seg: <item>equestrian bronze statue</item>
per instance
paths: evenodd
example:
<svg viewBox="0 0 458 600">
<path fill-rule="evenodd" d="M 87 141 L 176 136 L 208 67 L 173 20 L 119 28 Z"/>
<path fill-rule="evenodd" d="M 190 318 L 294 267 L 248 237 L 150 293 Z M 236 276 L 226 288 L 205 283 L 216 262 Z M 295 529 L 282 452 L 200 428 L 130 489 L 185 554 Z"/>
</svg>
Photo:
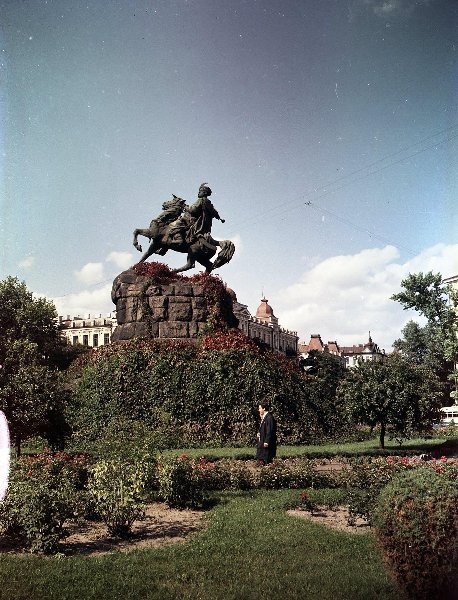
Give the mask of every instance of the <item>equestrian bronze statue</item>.
<svg viewBox="0 0 458 600">
<path fill-rule="evenodd" d="M 229 240 L 216 241 L 211 235 L 212 221 L 216 219 L 225 222 L 219 215 L 209 198 L 212 192 L 205 182 L 199 188 L 197 201 L 189 207 L 184 200 L 174 195 L 172 199 L 162 204 L 163 211 L 157 218 L 152 220 L 148 229 L 135 229 L 133 244 L 141 253 L 142 248 L 138 241 L 139 234 L 150 239 L 149 247 L 142 257 L 139 262 L 143 262 L 153 254 L 165 255 L 168 249 L 187 254 L 187 263 L 182 267 L 172 271 L 179 272 L 193 268 L 197 262 L 204 266 L 207 274 L 230 261 L 235 251 L 234 244 Z M 220 249 L 213 264 L 210 259 L 214 257 L 218 249 Z"/>
</svg>

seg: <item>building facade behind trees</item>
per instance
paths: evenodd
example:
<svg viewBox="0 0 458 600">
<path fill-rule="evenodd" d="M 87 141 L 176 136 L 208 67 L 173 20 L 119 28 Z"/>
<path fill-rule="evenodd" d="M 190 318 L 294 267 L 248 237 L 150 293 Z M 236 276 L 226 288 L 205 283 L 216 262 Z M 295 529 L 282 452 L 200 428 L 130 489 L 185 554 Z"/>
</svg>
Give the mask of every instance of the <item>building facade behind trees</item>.
<svg viewBox="0 0 458 600">
<path fill-rule="evenodd" d="M 72 319 L 68 314 L 66 319 L 59 315 L 59 325 L 62 335 L 70 345 L 80 345 L 92 347 L 97 347 L 109 344 L 111 343 L 111 336 L 113 331 L 117 324 L 115 313 L 111 313 L 104 317 L 100 314 L 97 318 L 90 315 L 86 318 L 79 316 L 74 316 Z"/>
<path fill-rule="evenodd" d="M 375 361 L 382 361 L 386 358 L 385 350 L 381 350 L 378 345 L 373 341 L 369 331 L 368 343 L 349 346 L 341 346 L 335 341 L 329 341 L 325 344 L 323 342 L 320 334 L 311 334 L 309 343 L 299 343 L 298 347 L 298 351 L 301 358 L 307 358 L 311 351 L 325 352 L 333 355 L 339 358 L 345 366 L 349 368 L 357 366 L 360 362 Z"/>
</svg>

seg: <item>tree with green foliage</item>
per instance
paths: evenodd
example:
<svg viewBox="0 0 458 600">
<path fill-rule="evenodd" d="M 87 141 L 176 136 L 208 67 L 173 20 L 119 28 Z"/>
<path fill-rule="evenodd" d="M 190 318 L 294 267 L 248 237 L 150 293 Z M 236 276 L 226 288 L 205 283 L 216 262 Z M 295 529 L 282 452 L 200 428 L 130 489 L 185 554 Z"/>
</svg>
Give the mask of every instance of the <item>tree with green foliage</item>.
<svg viewBox="0 0 458 600">
<path fill-rule="evenodd" d="M 57 320 L 56 308 L 52 302 L 42 297 L 36 297 L 27 288 L 25 283 L 11 276 L 0 282 L 0 365 L 8 345 L 15 340 L 27 340 L 36 345 L 42 359 L 51 367 L 56 367 L 61 370 L 65 369 L 76 357 L 87 349 L 67 345 L 60 335 Z"/>
<path fill-rule="evenodd" d="M 400 441 L 407 439 L 417 432 L 427 432 L 438 418 L 441 404 L 441 397 L 438 379 L 429 370 L 412 364 L 399 355 L 394 354 L 387 357 L 385 361 L 369 361 L 360 363 L 357 367 L 349 370 L 339 386 L 338 395 L 344 401 L 351 419 L 356 423 L 366 424 L 372 428 L 380 426 L 380 447 L 384 448 L 386 434 Z"/>
<path fill-rule="evenodd" d="M 49 368 L 44 364 L 39 352 L 37 345 L 27 340 L 14 340 L 8 346 L 3 356 L 2 368 L 0 370 L 0 408 L 5 414 L 9 424 L 12 440 L 15 446 L 17 455 L 20 454 L 22 441 L 34 435 L 43 434 L 50 434 L 49 424 L 58 415 L 62 399 L 57 370 Z"/>
<path fill-rule="evenodd" d="M 435 374 L 441 383 L 443 400 L 442 398 L 442 403 L 447 404 L 449 400 L 450 388 L 450 373 L 453 368 L 453 361 L 447 360 L 444 356 L 443 341 L 443 337 L 437 326 L 427 323 L 423 327 L 414 321 L 409 321 L 402 331 L 403 338 L 397 339 L 392 346 L 407 360 L 413 364 L 421 366 Z"/>
<path fill-rule="evenodd" d="M 312 350 L 306 358 L 300 360 L 300 365 L 304 372 L 306 386 L 305 390 L 307 407 L 315 414 L 318 427 L 318 433 L 332 435 L 342 430 L 347 422 L 345 408 L 341 400 L 337 395 L 337 390 L 339 383 L 345 375 L 346 369 L 340 357 L 324 352 Z"/>
<path fill-rule="evenodd" d="M 62 346 L 56 321 L 56 311 L 52 303 L 43 298 L 35 298 L 24 283 L 20 283 L 16 278 L 9 277 L 0 283 L 0 409 L 4 412 L 9 423 L 12 439 L 19 455 L 22 442 L 27 438 L 38 433 L 46 435 L 51 443 L 57 442 L 60 433 L 55 429 L 62 427 L 62 408 L 63 392 L 60 387 L 57 369 Z"/>
<path fill-rule="evenodd" d="M 448 404 L 451 390 L 450 375 L 454 368 L 454 364 L 458 359 L 458 314 L 456 310 L 458 303 L 458 294 L 451 285 L 444 285 L 441 274 L 425 273 L 411 274 L 400 283 L 404 291 L 393 295 L 391 299 L 400 302 L 405 310 L 414 309 L 427 320 L 427 324 L 423 327 L 411 321 L 403 330 L 403 339 L 396 340 L 394 347 L 401 351 L 407 358 L 417 364 L 421 364 L 435 373 L 439 378 L 443 385 L 444 396 L 442 402 Z"/>
<path fill-rule="evenodd" d="M 403 337 L 396 340 L 393 344 L 394 349 L 401 353 L 408 361 L 417 365 L 421 365 L 427 362 L 429 350 L 430 350 L 429 343 L 430 339 L 427 330 L 416 322 L 412 320 L 406 324 L 401 333 Z"/>
<path fill-rule="evenodd" d="M 59 336 L 56 324 L 56 310 L 53 304 L 44 298 L 37 298 L 29 291 L 24 283 L 13 277 L 8 277 L 0 283 L 0 359 L 5 351 L 5 346 L 15 340 L 26 339 L 35 344 L 44 358 L 49 359 L 54 353 L 54 348 L 59 342 Z"/>
<path fill-rule="evenodd" d="M 401 292 L 393 295 L 392 299 L 401 303 L 405 309 L 414 309 L 425 317 L 429 322 L 437 325 L 443 329 L 446 333 L 451 334 L 455 332 L 458 321 L 458 317 L 450 301 L 458 301 L 458 295 L 449 284 L 444 284 L 440 273 L 433 274 L 431 271 L 427 273 L 409 274 L 409 276 L 401 282 L 401 286 L 405 289 Z M 456 342 L 452 334 L 452 340 L 456 349 Z"/>
</svg>

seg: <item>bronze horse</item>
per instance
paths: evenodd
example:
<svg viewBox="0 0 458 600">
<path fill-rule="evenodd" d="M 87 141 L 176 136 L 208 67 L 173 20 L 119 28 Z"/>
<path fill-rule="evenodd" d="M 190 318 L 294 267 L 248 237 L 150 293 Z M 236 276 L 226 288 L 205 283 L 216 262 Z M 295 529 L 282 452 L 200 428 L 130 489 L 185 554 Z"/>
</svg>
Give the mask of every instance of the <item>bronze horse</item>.
<svg viewBox="0 0 458 600">
<path fill-rule="evenodd" d="M 187 254 L 187 263 L 181 268 L 173 269 L 174 272 L 186 271 L 194 267 L 196 262 L 204 266 L 207 274 L 231 260 L 235 250 L 234 244 L 229 240 L 216 241 L 208 234 L 195 237 L 190 236 L 190 230 L 193 220 L 192 216 L 187 211 L 186 201 L 174 195 L 173 199 L 162 204 L 163 212 L 157 218 L 152 220 L 149 227 L 144 229 L 135 229 L 133 244 L 135 248 L 141 252 L 142 248 L 138 241 L 138 236 L 142 235 L 150 240 L 150 245 L 139 261 L 143 262 L 153 254 L 165 255 L 168 249 Z M 213 264 L 210 260 L 216 254 L 219 246 L 220 250 Z"/>
</svg>

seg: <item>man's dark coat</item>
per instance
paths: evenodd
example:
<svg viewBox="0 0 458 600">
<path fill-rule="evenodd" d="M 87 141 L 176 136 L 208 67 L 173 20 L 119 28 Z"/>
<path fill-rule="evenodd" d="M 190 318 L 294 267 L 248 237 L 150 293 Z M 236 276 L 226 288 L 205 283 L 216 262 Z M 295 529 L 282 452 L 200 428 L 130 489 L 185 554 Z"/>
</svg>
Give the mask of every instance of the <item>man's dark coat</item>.
<svg viewBox="0 0 458 600">
<path fill-rule="evenodd" d="M 262 461 L 269 464 L 276 455 L 277 444 L 276 431 L 276 421 L 269 411 L 267 412 L 264 417 L 260 425 L 259 432 L 260 438 L 258 442 L 256 457 L 258 461 Z M 264 447 L 264 443 L 268 444 L 267 448 Z"/>
</svg>

